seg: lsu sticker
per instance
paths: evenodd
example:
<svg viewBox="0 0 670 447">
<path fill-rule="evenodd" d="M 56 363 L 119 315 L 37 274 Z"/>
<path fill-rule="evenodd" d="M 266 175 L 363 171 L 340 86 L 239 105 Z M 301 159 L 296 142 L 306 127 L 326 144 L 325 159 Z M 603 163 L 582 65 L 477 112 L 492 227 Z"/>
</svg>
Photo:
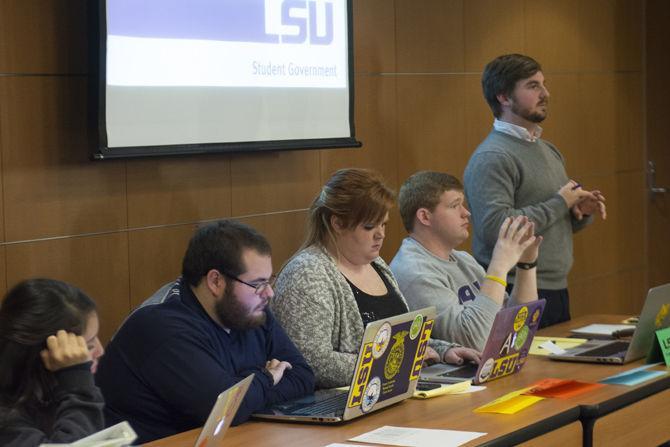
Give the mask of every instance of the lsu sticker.
<svg viewBox="0 0 670 447">
<path fill-rule="evenodd" d="M 540 315 L 540 309 L 538 308 L 536 309 L 535 309 L 534 313 L 533 313 L 531 321 L 533 325 L 538 323 L 538 322 Z"/>
<path fill-rule="evenodd" d="M 517 366 L 519 358 L 519 353 L 514 353 L 514 354 L 497 359 L 494 363 L 488 380 L 492 380 L 497 378 L 506 376 L 514 372 Z"/>
<path fill-rule="evenodd" d="M 401 331 L 392 336 L 395 341 L 386 360 L 384 368 L 384 375 L 387 380 L 393 379 L 399 372 L 404 358 L 405 346 L 405 339 L 409 332 L 407 331 Z"/>
<path fill-rule="evenodd" d="M 655 318 L 655 327 L 659 330 L 662 326 L 663 321 L 670 312 L 670 304 L 663 304 Z"/>
<path fill-rule="evenodd" d="M 514 331 L 517 332 L 523 327 L 528 317 L 528 310 L 527 306 L 523 306 L 518 312 L 515 318 L 513 328 L 514 326 Z"/>
<path fill-rule="evenodd" d="M 384 353 L 388 347 L 391 336 L 392 330 L 391 323 L 385 322 L 380 328 L 374 338 L 373 343 L 372 356 L 376 359 L 380 358 Z"/>
<path fill-rule="evenodd" d="M 363 350 L 363 354 L 361 362 L 355 374 L 355 382 L 348 403 L 348 407 L 352 408 L 361 405 L 364 396 L 364 392 L 372 368 L 373 358 L 373 342 L 364 345 Z"/>
<path fill-rule="evenodd" d="M 423 360 L 426 350 L 428 346 L 428 343 L 434 322 L 434 320 L 427 320 L 423 325 L 420 338 L 417 347 L 412 367 L 411 369 L 410 380 L 414 380 L 419 378 L 420 371 L 422 366 Z"/>
</svg>

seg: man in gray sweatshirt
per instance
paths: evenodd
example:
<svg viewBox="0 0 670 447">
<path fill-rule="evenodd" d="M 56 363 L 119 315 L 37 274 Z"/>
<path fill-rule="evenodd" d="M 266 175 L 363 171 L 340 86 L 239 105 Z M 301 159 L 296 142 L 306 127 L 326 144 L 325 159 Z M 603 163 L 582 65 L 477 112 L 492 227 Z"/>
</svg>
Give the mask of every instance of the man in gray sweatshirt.
<svg viewBox="0 0 670 447">
<path fill-rule="evenodd" d="M 534 236 L 534 224 L 524 216 L 505 220 L 501 226 L 490 265 L 486 272 L 467 252 L 454 250 L 468 238 L 469 211 L 465 208 L 463 187 L 458 179 L 446 173 L 423 171 L 414 174 L 402 184 L 398 198 L 400 213 L 409 237 L 405 238 L 390 266 L 401 290 L 412 310 L 434 305 L 438 313 L 433 332 L 433 337 L 452 340 L 470 348 L 483 350 L 496 314 L 505 303 L 517 304 L 537 300 L 534 264 L 542 238 Z M 516 265 L 519 270 L 518 281 L 508 301 L 505 291 L 508 271 Z"/>
<path fill-rule="evenodd" d="M 540 327 L 544 327 L 570 319 L 567 279 L 573 260 L 572 233 L 580 230 L 592 221 L 592 214 L 599 213 L 604 220 L 606 216 L 604 197 L 599 190 L 588 191 L 567 176 L 562 155 L 554 145 L 540 138 L 542 128 L 538 125 L 546 118 L 549 95 L 540 63 L 527 56 L 512 54 L 497 57 L 485 67 L 482 79 L 483 92 L 495 118 L 492 131 L 474 152 L 469 161 L 464 174 L 465 194 L 472 211 L 474 257 L 483 265 L 489 265 L 501 222 L 511 216 L 526 215 L 536 226 L 536 231 L 545 238 L 537 263 L 538 296 L 547 300 Z M 513 271 L 509 282 L 516 282 Z"/>
</svg>

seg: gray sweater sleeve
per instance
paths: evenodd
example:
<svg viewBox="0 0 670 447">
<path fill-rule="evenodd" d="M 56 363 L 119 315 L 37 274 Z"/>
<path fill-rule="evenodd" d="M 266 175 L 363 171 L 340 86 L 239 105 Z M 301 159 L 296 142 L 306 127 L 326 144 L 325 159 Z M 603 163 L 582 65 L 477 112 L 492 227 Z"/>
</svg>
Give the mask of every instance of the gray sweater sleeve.
<svg viewBox="0 0 670 447">
<path fill-rule="evenodd" d="M 536 233 L 542 233 L 568 212 L 567 204 L 557 192 L 545 201 L 515 209 L 515 186 L 520 183 L 519 173 L 513 161 L 506 154 L 491 152 L 482 152 L 472 155 L 464 181 L 468 200 L 473 214 L 474 221 L 480 223 L 474 229 L 478 234 L 479 238 L 492 247 L 497 239 L 500 227 L 505 218 L 512 216 L 525 215 L 536 224 Z"/>
<path fill-rule="evenodd" d="M 459 304 L 458 297 L 454 291 L 444 285 L 443 279 L 433 275 L 422 274 L 416 276 L 414 280 L 404 288 L 405 295 L 413 297 L 411 301 L 412 310 L 432 305 L 436 307 L 437 313 L 436 323 L 432 333 L 435 338 L 453 341 L 467 347 L 473 348 L 481 351 L 485 344 L 496 314 L 501 307 L 497 303 L 481 293 L 477 294 L 476 299 L 467 302 L 463 305 Z"/>
<path fill-rule="evenodd" d="M 276 298 L 273 302 L 272 309 L 276 317 L 280 322 L 289 336 L 299 349 L 315 373 L 317 388 L 331 388 L 348 384 L 354 371 L 357 355 L 356 350 L 351 350 L 344 346 L 336 345 L 338 316 L 337 312 L 338 302 L 334 298 L 335 288 L 328 281 L 328 273 L 323 265 L 305 262 L 301 259 L 295 259 L 283 269 L 276 283 Z"/>
</svg>

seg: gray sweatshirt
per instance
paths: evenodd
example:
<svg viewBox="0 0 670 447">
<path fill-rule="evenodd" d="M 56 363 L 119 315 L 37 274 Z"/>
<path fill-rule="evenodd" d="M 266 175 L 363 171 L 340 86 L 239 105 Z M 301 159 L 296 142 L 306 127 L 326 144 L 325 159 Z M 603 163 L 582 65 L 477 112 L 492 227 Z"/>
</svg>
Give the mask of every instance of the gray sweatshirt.
<svg viewBox="0 0 670 447">
<path fill-rule="evenodd" d="M 464 176 L 465 194 L 472 213 L 471 217 L 474 230 L 472 243 L 474 256 L 480 263 L 489 265 L 502 221 L 509 216 L 526 215 L 535 223 L 536 233 L 544 237 L 538 260 L 537 280 L 539 289 L 557 290 L 567 288 L 567 277 L 573 262 L 572 233 L 584 227 L 591 221 L 591 217 L 578 221 L 573 216 L 562 197 L 558 194 L 558 190 L 569 181 L 560 152 L 550 143 L 541 139 L 530 142 L 493 130 L 474 152 L 467 165 Z M 510 271 L 509 283 L 514 281 L 514 271 Z"/>
<path fill-rule="evenodd" d="M 485 344 L 496 314 L 501 306 L 480 291 L 480 286 L 486 273 L 473 257 L 466 252 L 453 250 L 448 260 L 437 257 L 415 240 L 408 237 L 403 241 L 390 266 L 407 301 L 411 310 L 419 309 L 427 306 L 435 306 L 437 310 L 437 320 L 432 332 L 434 337 L 449 340 L 481 351 Z"/>
</svg>

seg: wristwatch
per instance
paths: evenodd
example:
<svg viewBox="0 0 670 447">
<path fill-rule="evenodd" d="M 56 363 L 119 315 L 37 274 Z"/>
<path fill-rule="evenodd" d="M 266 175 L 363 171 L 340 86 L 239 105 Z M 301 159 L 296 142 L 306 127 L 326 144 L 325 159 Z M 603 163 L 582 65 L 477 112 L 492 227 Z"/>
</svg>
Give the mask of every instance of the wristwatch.
<svg viewBox="0 0 670 447">
<path fill-rule="evenodd" d="M 518 262 L 516 265 L 516 267 L 524 270 L 529 270 L 536 267 L 537 265 L 537 260 L 534 261 L 530 263 Z"/>
</svg>

